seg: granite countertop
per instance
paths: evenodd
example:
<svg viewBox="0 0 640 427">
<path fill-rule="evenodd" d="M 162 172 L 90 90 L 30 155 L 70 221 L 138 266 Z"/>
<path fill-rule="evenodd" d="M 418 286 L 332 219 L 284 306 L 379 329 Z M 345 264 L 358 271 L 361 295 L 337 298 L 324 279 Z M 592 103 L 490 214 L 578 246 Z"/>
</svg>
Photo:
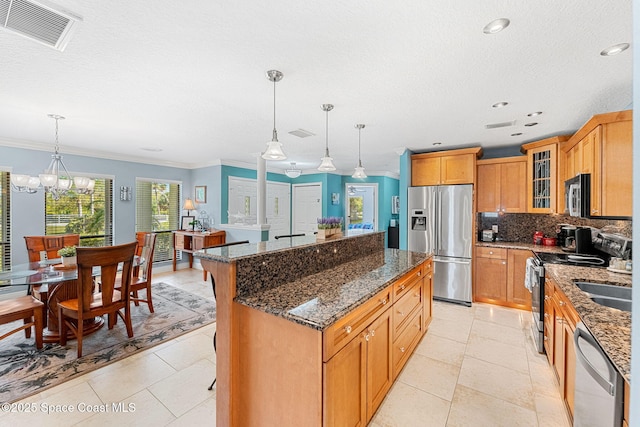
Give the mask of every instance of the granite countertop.
<svg viewBox="0 0 640 427">
<path fill-rule="evenodd" d="M 631 379 L 631 313 L 603 306 L 592 301 L 587 294 L 578 288 L 572 281 L 577 280 L 615 284 L 628 287 L 632 287 L 632 275 L 614 273 L 602 268 L 579 267 L 553 264 L 545 264 L 545 271 L 552 278 L 574 306 L 582 321 L 592 334 L 614 364 L 625 380 L 630 383 Z"/>
<path fill-rule="evenodd" d="M 516 242 L 499 241 L 493 242 L 489 242 L 477 241 L 475 246 L 488 247 L 502 248 L 511 249 L 519 249 L 530 250 L 536 252 L 559 253 L 566 253 L 558 246 L 554 246 L 536 245 L 532 243 Z"/>
<path fill-rule="evenodd" d="M 395 249 L 386 249 L 321 272 L 281 285 L 276 288 L 242 297 L 236 297 L 235 301 L 246 306 L 272 314 L 318 330 L 323 330 L 348 313 L 369 299 L 401 276 L 427 259 L 430 255 Z"/>
</svg>

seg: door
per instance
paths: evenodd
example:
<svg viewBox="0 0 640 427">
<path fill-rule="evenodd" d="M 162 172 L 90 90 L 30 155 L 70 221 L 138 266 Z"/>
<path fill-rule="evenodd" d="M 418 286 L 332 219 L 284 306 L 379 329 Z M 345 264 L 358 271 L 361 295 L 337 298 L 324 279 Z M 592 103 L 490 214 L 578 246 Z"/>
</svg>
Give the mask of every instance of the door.
<svg viewBox="0 0 640 427">
<path fill-rule="evenodd" d="M 290 228 L 290 184 L 286 183 L 272 182 L 267 182 L 267 195 L 266 220 L 270 227 L 269 231 L 270 241 L 274 236 L 291 234 Z"/>
<path fill-rule="evenodd" d="M 367 420 L 370 420 L 389 390 L 393 381 L 392 350 L 392 337 L 391 310 L 387 310 L 366 329 L 365 340 L 367 343 L 367 363 L 366 367 L 367 377 Z"/>
<path fill-rule="evenodd" d="M 228 186 L 228 210 L 229 218 L 228 222 L 232 224 L 231 217 L 233 215 L 244 216 L 245 223 L 250 224 L 255 224 L 257 220 L 257 187 L 256 180 L 233 177 L 229 177 Z"/>
<path fill-rule="evenodd" d="M 317 219 L 322 217 L 322 183 L 311 183 L 309 184 L 293 184 L 293 234 L 304 233 L 314 233 L 317 229 Z"/>
<path fill-rule="evenodd" d="M 457 185 L 453 186 L 442 186 L 438 187 L 436 215 L 438 219 L 439 225 L 435 225 L 436 235 L 436 247 L 435 254 L 438 256 L 464 258 L 471 258 L 472 240 L 473 190 L 472 185 Z"/>
<path fill-rule="evenodd" d="M 435 213 L 436 201 L 436 187 L 432 186 L 424 187 L 408 187 L 408 222 L 409 226 L 408 233 L 408 249 L 412 251 L 423 252 L 435 252 L 435 241 L 436 219 Z"/>
<path fill-rule="evenodd" d="M 347 196 L 347 203 L 345 203 L 345 229 L 349 231 L 349 224 L 355 224 L 369 225 L 373 228 L 368 229 L 375 231 L 378 229 L 378 214 L 377 210 L 378 202 L 378 184 L 363 184 L 345 183 L 345 193 Z"/>
</svg>

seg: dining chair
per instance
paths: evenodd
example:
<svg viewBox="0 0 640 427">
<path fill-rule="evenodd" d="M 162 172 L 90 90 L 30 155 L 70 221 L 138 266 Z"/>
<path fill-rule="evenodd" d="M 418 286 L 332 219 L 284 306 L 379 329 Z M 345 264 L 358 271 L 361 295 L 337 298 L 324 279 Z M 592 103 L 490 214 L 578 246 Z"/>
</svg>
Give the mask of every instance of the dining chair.
<svg viewBox="0 0 640 427">
<path fill-rule="evenodd" d="M 129 338 L 133 337 L 133 329 L 131 321 L 130 302 L 130 288 L 134 255 L 137 243 L 132 242 L 123 245 L 100 247 L 81 247 L 77 249 L 77 264 L 78 268 L 77 291 L 77 298 L 58 302 L 58 311 L 60 344 L 64 346 L 67 340 L 67 330 L 71 331 L 76 338 L 78 343 L 77 352 L 78 357 L 82 356 L 83 321 L 89 319 L 108 314 L 108 328 L 112 329 L 119 316 L 123 319 Z M 94 294 L 93 267 L 100 267 L 101 291 Z M 120 290 L 115 289 L 116 278 L 121 270 Z"/>
<path fill-rule="evenodd" d="M 31 338 L 31 327 L 33 326 L 35 330 L 35 340 L 37 349 L 41 349 L 43 346 L 44 304 L 37 300 L 30 295 L 26 295 L 21 297 L 0 301 L 0 323 L 2 325 L 22 319 L 24 324 L 0 336 L 1 340 L 24 329 L 26 338 Z"/>
<path fill-rule="evenodd" d="M 133 276 L 130 287 L 131 299 L 137 307 L 141 301 L 147 303 L 151 313 L 154 313 L 151 290 L 153 261 L 156 238 L 156 234 L 152 233 L 140 232 L 135 234 L 138 242 L 136 253 L 144 263 L 142 268 L 138 266 L 134 267 Z M 141 298 L 137 292 L 145 290 L 146 299 Z M 120 284 L 116 283 L 116 289 L 120 289 Z"/>
<path fill-rule="evenodd" d="M 66 246 L 79 246 L 80 237 L 79 234 L 67 234 L 65 235 L 35 236 L 24 236 L 29 259 L 29 262 L 35 262 L 42 261 L 41 256 L 41 252 L 46 252 L 47 259 L 53 259 L 60 258 L 56 252 Z"/>
</svg>

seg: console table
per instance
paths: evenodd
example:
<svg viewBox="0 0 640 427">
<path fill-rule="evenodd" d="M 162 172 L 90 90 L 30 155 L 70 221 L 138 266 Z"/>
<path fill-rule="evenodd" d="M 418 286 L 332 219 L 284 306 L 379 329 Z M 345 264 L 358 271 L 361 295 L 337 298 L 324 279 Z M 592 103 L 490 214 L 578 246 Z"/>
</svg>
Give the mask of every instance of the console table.
<svg viewBox="0 0 640 427">
<path fill-rule="evenodd" d="M 173 264 L 173 271 L 176 271 L 176 259 L 177 251 L 180 251 L 189 255 L 189 268 L 192 268 L 193 264 L 193 253 L 207 247 L 226 243 L 226 232 L 222 230 L 212 230 L 207 232 L 185 231 L 175 231 L 173 234 L 174 245 Z M 203 269 L 204 273 L 204 279 L 206 282 L 207 276 L 207 271 Z"/>
</svg>

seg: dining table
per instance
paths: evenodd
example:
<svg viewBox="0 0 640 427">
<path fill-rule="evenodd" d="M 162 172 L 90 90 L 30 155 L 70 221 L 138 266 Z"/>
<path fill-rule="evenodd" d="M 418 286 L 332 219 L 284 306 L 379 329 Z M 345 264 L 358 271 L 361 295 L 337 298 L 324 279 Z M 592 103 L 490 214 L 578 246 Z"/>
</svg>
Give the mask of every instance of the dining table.
<svg viewBox="0 0 640 427">
<path fill-rule="evenodd" d="M 63 266 L 60 259 L 49 259 L 41 261 L 12 265 L 9 270 L 0 271 L 0 294 L 30 294 L 44 303 L 46 315 L 44 321 L 43 342 L 48 343 L 59 342 L 58 303 L 65 300 L 77 298 L 77 285 L 78 273 L 77 266 Z M 88 335 L 97 331 L 104 325 L 104 319 L 100 316 L 84 321 L 84 335 Z M 134 266 L 139 266 L 144 263 L 144 259 L 137 256 L 134 259 Z M 100 275 L 100 267 L 94 267 L 93 272 L 94 279 Z M 69 331 L 66 339 L 74 339 L 73 333 Z"/>
</svg>

